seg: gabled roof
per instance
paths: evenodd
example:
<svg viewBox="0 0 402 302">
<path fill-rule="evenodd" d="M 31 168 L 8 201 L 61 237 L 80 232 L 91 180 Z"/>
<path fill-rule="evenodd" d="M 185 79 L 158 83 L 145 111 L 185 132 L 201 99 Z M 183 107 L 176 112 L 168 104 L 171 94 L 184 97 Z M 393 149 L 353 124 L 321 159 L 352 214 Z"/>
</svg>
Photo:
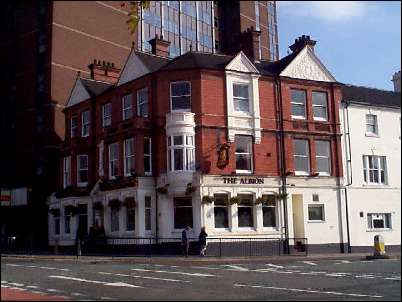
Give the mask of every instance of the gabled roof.
<svg viewBox="0 0 402 302">
<path fill-rule="evenodd" d="M 387 91 L 373 88 L 343 84 L 342 87 L 343 101 L 351 102 L 352 103 L 371 106 L 384 107 L 397 108 L 401 108 L 401 93 L 391 91 Z"/>
<path fill-rule="evenodd" d="M 98 95 L 113 87 L 113 85 L 105 82 L 97 81 L 87 78 L 83 78 L 78 75 L 68 100 L 66 107 L 70 107 L 82 102 L 90 98 Z"/>
<path fill-rule="evenodd" d="M 175 58 L 159 70 L 170 70 L 191 69 L 195 69 L 199 68 L 206 69 L 217 69 L 224 70 L 226 65 L 233 59 L 233 56 L 224 55 L 192 51 L 185 54 Z"/>
<path fill-rule="evenodd" d="M 92 97 L 96 96 L 104 92 L 114 85 L 104 82 L 97 81 L 90 79 L 84 78 L 80 78 L 83 84 L 88 92 L 91 96 Z"/>
</svg>

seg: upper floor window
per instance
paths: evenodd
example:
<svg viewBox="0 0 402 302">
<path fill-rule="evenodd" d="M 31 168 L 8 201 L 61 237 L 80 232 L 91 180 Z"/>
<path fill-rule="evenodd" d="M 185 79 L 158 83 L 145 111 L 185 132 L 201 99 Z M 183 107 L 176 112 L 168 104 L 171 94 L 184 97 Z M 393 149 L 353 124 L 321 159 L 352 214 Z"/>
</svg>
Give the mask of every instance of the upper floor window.
<svg viewBox="0 0 402 302">
<path fill-rule="evenodd" d="M 144 171 L 146 175 L 150 175 L 152 172 L 152 153 L 151 138 L 147 137 L 144 137 Z"/>
<path fill-rule="evenodd" d="M 194 140 L 194 136 L 190 135 L 178 135 L 176 136 L 172 136 L 168 137 L 168 171 L 193 171 L 195 167 L 194 162 L 195 164 L 194 151 L 195 153 Z"/>
<path fill-rule="evenodd" d="M 249 112 L 250 112 L 249 91 L 249 87 L 248 85 L 240 84 L 233 84 L 233 94 L 234 108 L 236 111 Z"/>
<path fill-rule="evenodd" d="M 392 228 L 391 221 L 391 214 L 389 213 L 368 213 L 367 215 L 368 225 L 368 229 L 390 229 Z"/>
<path fill-rule="evenodd" d="M 137 92 L 137 115 L 143 117 L 148 117 L 148 90 L 149 89 L 145 88 L 138 91 Z"/>
<path fill-rule="evenodd" d="M 385 156 L 364 155 L 363 158 L 364 180 L 366 183 L 373 184 L 385 184 L 387 183 L 386 158 Z"/>
<path fill-rule="evenodd" d="M 110 179 L 114 179 L 118 174 L 119 166 L 119 143 L 115 142 L 117 143 L 110 144 L 109 147 L 109 177 Z"/>
<path fill-rule="evenodd" d="M 81 135 L 82 137 L 86 137 L 89 136 L 90 124 L 90 114 L 89 110 L 85 110 L 87 111 L 82 112 L 82 131 Z"/>
<path fill-rule="evenodd" d="M 109 127 L 111 126 L 112 116 L 112 103 L 107 103 L 102 106 L 102 127 Z"/>
<path fill-rule="evenodd" d="M 68 157 L 64 157 L 63 162 L 63 187 L 65 188 L 71 185 L 71 158 L 69 155 Z"/>
<path fill-rule="evenodd" d="M 294 157 L 295 173 L 301 175 L 305 175 L 309 174 L 310 170 L 309 149 L 308 140 L 296 139 L 294 139 Z"/>
<path fill-rule="evenodd" d="M 191 111 L 191 91 L 190 82 L 172 82 L 171 85 L 171 110 L 174 111 Z"/>
<path fill-rule="evenodd" d="M 124 142 L 124 175 L 127 176 L 131 176 L 131 173 L 135 171 L 134 151 L 134 140 L 135 139 L 131 138 L 130 139 L 126 139 Z"/>
<path fill-rule="evenodd" d="M 132 94 L 127 95 L 123 96 L 122 101 L 122 120 L 125 120 L 131 118 L 133 114 L 132 107 Z"/>
<path fill-rule="evenodd" d="M 303 90 L 291 89 L 291 112 L 292 118 L 306 119 L 306 92 Z"/>
<path fill-rule="evenodd" d="M 70 127 L 70 137 L 73 138 L 77 136 L 78 136 L 77 130 L 78 128 L 78 119 L 77 115 L 73 115 L 71 118 Z"/>
<path fill-rule="evenodd" d="M 378 131 L 377 116 L 372 114 L 366 114 L 366 134 L 373 135 L 378 135 Z"/>
<path fill-rule="evenodd" d="M 312 100 L 313 112 L 314 120 L 327 121 L 328 119 L 327 97 L 327 93 L 323 92 L 313 91 L 312 94 Z"/>
<path fill-rule="evenodd" d="M 330 175 L 331 171 L 331 163 L 330 146 L 330 142 L 328 141 L 323 141 L 317 140 L 316 142 L 315 140 L 316 148 L 316 166 L 317 172 L 318 172 L 323 175 Z"/>
<path fill-rule="evenodd" d="M 88 155 L 78 155 L 77 160 L 77 185 L 81 187 L 84 186 L 86 186 L 88 182 Z"/>
<path fill-rule="evenodd" d="M 251 136 L 237 135 L 235 137 L 236 148 L 235 152 L 236 158 L 236 172 L 243 173 L 251 173 L 252 171 L 252 138 Z"/>
</svg>

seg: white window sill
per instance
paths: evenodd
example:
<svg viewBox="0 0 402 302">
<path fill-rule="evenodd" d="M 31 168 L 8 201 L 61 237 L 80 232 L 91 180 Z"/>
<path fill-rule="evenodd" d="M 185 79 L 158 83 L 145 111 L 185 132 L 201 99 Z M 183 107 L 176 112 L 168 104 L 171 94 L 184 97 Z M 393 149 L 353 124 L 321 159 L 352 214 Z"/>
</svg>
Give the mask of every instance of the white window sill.
<svg viewBox="0 0 402 302">
<path fill-rule="evenodd" d="M 381 188 L 389 188 L 390 186 L 386 184 L 372 183 L 363 183 L 363 186 L 366 187 Z"/>
<path fill-rule="evenodd" d="M 323 122 L 328 122 L 328 119 L 314 117 L 313 119 L 314 121 Z"/>
<path fill-rule="evenodd" d="M 81 187 L 85 187 L 89 184 L 87 183 L 79 183 L 78 182 L 77 187 L 83 188 Z"/>
<path fill-rule="evenodd" d="M 90 136 L 88 135 L 82 135 L 81 137 L 83 138 L 88 137 Z"/>
<path fill-rule="evenodd" d="M 327 221 L 323 220 L 308 220 L 307 223 L 324 223 Z"/>
<path fill-rule="evenodd" d="M 240 116 L 248 117 L 252 117 L 252 113 L 249 111 L 234 110 L 235 115 Z"/>
<path fill-rule="evenodd" d="M 327 177 L 331 176 L 331 174 L 326 172 L 318 172 L 318 176 L 323 177 Z"/>
<path fill-rule="evenodd" d="M 367 229 L 366 232 L 386 232 L 393 231 L 393 229 L 387 228 L 378 228 L 376 229 Z"/>
<path fill-rule="evenodd" d="M 374 133 L 370 133 L 366 132 L 365 135 L 366 137 L 370 137 L 379 138 L 379 135 Z"/>
<path fill-rule="evenodd" d="M 279 231 L 278 227 L 263 227 L 263 232 L 277 232 Z"/>
<path fill-rule="evenodd" d="M 252 174 L 252 171 L 246 170 L 236 170 L 236 174 L 249 174 L 247 175 Z"/>
<path fill-rule="evenodd" d="M 144 175 L 147 176 L 152 176 L 152 172 L 145 172 Z M 180 172 L 182 172 L 181 170 Z"/>
<path fill-rule="evenodd" d="M 310 174 L 308 172 L 302 171 L 295 171 L 294 174 L 294 176 L 309 176 Z"/>
<path fill-rule="evenodd" d="M 302 116 L 295 116 L 291 115 L 291 119 L 298 120 L 306 120 L 306 117 Z"/>
<path fill-rule="evenodd" d="M 255 227 L 238 227 L 237 230 L 239 232 L 255 232 L 257 231 Z"/>
<path fill-rule="evenodd" d="M 231 229 L 227 228 L 218 228 L 214 227 L 214 232 L 215 234 L 219 234 L 223 233 L 221 234 L 230 233 L 231 231 Z"/>
</svg>

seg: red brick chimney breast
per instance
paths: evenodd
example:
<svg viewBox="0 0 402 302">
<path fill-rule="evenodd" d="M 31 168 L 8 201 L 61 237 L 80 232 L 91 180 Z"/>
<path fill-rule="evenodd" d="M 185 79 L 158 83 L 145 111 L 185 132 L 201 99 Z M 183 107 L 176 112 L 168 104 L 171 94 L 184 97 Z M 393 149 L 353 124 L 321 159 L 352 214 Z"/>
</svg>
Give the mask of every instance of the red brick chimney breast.
<svg viewBox="0 0 402 302">
<path fill-rule="evenodd" d="M 163 36 L 159 37 L 158 35 L 155 35 L 155 38 L 151 40 L 147 41 L 151 44 L 153 54 L 156 55 L 163 57 L 168 57 L 169 51 L 170 41 L 167 41 L 163 40 Z"/>
<path fill-rule="evenodd" d="M 116 68 L 113 63 L 97 60 L 95 59 L 93 63 L 87 66 L 90 70 L 91 79 L 92 79 L 109 83 L 114 84 L 118 81 L 120 72 L 120 69 Z"/>
</svg>

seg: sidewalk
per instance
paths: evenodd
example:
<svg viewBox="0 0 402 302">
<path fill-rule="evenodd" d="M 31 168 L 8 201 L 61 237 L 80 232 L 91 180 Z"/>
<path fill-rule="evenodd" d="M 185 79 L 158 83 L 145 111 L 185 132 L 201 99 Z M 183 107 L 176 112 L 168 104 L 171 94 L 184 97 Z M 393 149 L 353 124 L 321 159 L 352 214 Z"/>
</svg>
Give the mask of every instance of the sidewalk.
<svg viewBox="0 0 402 302">
<path fill-rule="evenodd" d="M 3 288 L 2 286 L 1 291 L 1 301 L 64 301 L 68 300 L 68 299 L 56 296 L 49 295 L 45 294 L 39 294 L 27 291 L 23 291 L 15 289 Z"/>
<path fill-rule="evenodd" d="M 139 256 L 122 256 L 118 257 L 106 256 L 85 256 L 55 255 L 1 255 L 1 259 L 21 259 L 40 260 L 63 261 L 72 261 L 88 263 L 100 263 L 104 262 L 127 263 L 142 263 L 146 262 L 165 263 L 202 263 L 232 263 L 270 261 L 281 262 L 303 260 L 334 260 L 338 259 L 359 260 L 366 260 L 367 253 L 355 253 L 347 254 L 337 253 L 335 254 L 310 254 L 307 256 L 291 255 L 271 256 L 237 257 L 208 257 L 191 256 L 187 257 L 179 256 L 153 256 L 149 257 Z M 389 254 L 391 259 L 401 259 L 401 254 L 399 253 Z"/>
</svg>

